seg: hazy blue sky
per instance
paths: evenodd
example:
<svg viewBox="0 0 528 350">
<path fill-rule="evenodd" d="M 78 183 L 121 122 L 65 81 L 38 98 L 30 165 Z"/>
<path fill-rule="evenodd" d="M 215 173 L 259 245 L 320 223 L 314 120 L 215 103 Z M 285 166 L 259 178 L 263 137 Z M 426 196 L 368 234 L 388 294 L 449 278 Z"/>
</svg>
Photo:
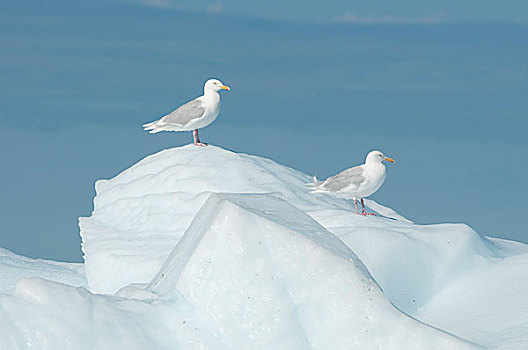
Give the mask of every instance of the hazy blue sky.
<svg viewBox="0 0 528 350">
<path fill-rule="evenodd" d="M 191 142 L 190 133 L 164 133 L 153 136 L 142 131 L 141 124 L 157 118 L 200 93 L 205 79 L 216 76 L 233 89 L 224 95 L 222 115 L 201 133 L 206 141 L 236 151 L 264 156 L 321 178 L 361 162 L 368 151 L 377 147 L 398 161 L 390 167 L 386 185 L 372 197 L 420 223 L 466 222 L 481 233 L 528 242 L 525 225 L 528 161 L 528 31 L 526 2 L 448 1 L 437 4 L 414 1 L 333 2 L 295 1 L 286 3 L 229 1 L 217 2 L 191 1 L 176 2 L 162 1 L 51 1 L 0 3 L 0 154 L 2 158 L 0 209 L 0 246 L 28 256 L 81 261 L 77 217 L 91 214 L 95 179 L 112 177 L 154 151 Z"/>
</svg>

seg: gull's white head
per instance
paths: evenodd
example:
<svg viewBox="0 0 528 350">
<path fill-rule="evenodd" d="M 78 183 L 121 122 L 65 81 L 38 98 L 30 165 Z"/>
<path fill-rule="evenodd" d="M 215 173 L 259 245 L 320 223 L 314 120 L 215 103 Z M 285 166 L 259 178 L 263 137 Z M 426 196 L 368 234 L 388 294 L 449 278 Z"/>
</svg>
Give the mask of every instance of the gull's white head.
<svg viewBox="0 0 528 350">
<path fill-rule="evenodd" d="M 204 86 L 204 92 L 209 91 L 213 91 L 217 92 L 221 90 L 230 90 L 230 87 L 227 86 L 223 84 L 220 80 L 216 79 L 211 79 L 207 80 Z"/>
<path fill-rule="evenodd" d="M 365 163 L 380 163 L 384 161 L 387 161 L 393 163 L 394 159 L 385 156 L 381 151 L 375 150 L 368 153 Z"/>
</svg>

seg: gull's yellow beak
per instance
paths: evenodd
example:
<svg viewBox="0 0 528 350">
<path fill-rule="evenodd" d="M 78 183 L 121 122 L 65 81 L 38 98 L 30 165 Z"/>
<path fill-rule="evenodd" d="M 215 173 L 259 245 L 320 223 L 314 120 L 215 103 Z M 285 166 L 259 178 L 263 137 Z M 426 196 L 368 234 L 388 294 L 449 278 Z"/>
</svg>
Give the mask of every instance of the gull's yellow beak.
<svg viewBox="0 0 528 350">
<path fill-rule="evenodd" d="M 230 90 L 230 87 L 226 85 L 222 85 L 221 87 L 220 85 L 220 88 L 228 91 Z"/>
<path fill-rule="evenodd" d="M 384 160 L 389 162 L 394 163 L 394 159 L 387 157 L 385 157 Z"/>
</svg>

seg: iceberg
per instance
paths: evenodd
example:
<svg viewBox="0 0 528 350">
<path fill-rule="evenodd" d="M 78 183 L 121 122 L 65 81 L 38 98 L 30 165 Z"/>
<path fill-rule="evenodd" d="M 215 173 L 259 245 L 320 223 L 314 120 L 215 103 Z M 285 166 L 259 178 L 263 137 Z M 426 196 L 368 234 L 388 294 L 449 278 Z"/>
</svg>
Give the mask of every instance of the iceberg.
<svg viewBox="0 0 528 350">
<path fill-rule="evenodd" d="M 229 151 L 215 146 L 200 148 L 189 145 L 152 154 L 111 179 L 97 181 L 93 214 L 79 219 L 85 263 L 81 265 L 29 259 L 0 250 L 0 267 L 4 276 L 0 297 L 0 349 L 248 349 L 470 349 L 488 347 L 523 349 L 528 346 L 528 305 L 525 301 L 528 290 L 528 245 L 486 237 L 462 224 L 419 225 L 376 202 L 367 199 L 366 204 L 380 215 L 373 217 L 356 216 L 352 203 L 325 193 L 310 193 L 310 176 L 264 158 Z"/>
</svg>

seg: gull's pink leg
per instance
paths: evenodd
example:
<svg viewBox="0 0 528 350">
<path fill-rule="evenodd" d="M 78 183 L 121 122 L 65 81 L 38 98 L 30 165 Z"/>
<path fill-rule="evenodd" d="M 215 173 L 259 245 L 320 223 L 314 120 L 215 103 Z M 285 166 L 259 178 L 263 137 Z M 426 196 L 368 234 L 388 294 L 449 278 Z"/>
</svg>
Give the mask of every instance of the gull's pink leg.
<svg viewBox="0 0 528 350">
<path fill-rule="evenodd" d="M 193 129 L 193 133 L 194 145 L 197 146 L 207 146 L 207 144 L 205 143 L 201 143 L 199 139 L 198 130 L 199 129 L 195 129 L 194 131 Z"/>
<path fill-rule="evenodd" d="M 361 202 L 363 209 L 362 215 L 371 215 L 376 216 L 376 214 L 375 213 L 371 213 L 367 212 L 366 211 L 363 198 L 361 198 Z"/>
<path fill-rule="evenodd" d="M 366 216 L 364 206 L 363 207 L 363 211 L 364 212 L 360 213 L 358 211 L 357 199 L 355 197 L 354 199 L 355 208 L 355 212 L 357 215 L 361 215 Z M 363 199 L 360 200 L 363 201 Z M 363 203 L 362 204 L 363 206 Z"/>
</svg>

